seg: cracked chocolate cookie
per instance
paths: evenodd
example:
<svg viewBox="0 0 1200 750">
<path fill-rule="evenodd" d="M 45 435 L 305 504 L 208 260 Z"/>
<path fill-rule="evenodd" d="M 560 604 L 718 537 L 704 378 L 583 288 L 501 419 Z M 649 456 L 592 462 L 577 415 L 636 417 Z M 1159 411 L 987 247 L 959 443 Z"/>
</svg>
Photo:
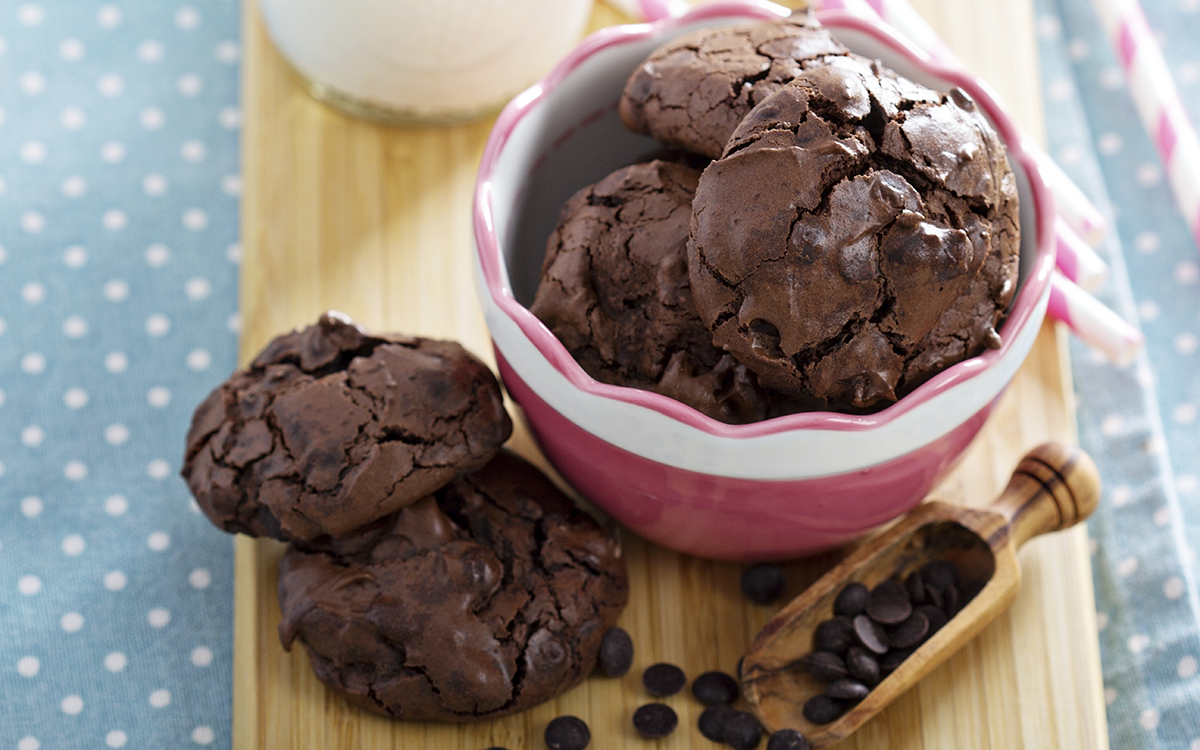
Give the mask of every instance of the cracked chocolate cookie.
<svg viewBox="0 0 1200 750">
<path fill-rule="evenodd" d="M 278 592 L 282 613 L 279 634 L 285 649 L 298 640 L 306 647 L 316 676 L 358 706 L 397 719 L 466 722 L 496 717 L 529 709 L 571 688 L 594 670 L 604 632 L 614 625 L 628 598 L 627 579 L 618 539 L 572 505 L 535 467 L 505 450 L 484 467 L 396 513 L 344 538 L 293 544 L 280 561 Z"/>
<path fill-rule="evenodd" d="M 711 333 L 695 311 L 688 276 L 686 243 L 699 171 L 673 162 L 656 160 L 619 169 L 596 184 L 579 191 L 564 205 L 558 223 L 547 244 L 541 279 L 531 311 L 555 334 L 587 373 L 601 382 L 656 391 L 684 403 L 717 420 L 734 424 L 765 419 L 774 407 L 772 396 L 759 388 L 752 373 L 726 353 L 713 346 Z"/>
<path fill-rule="evenodd" d="M 636 69 L 627 82 L 618 109 L 624 125 L 636 132 L 648 134 L 666 146 L 679 147 L 712 158 L 720 157 L 727 140 L 743 117 L 760 101 L 812 65 L 824 64 L 828 57 L 848 54 L 848 50 L 814 19 L 799 12 L 783 20 L 704 29 L 682 35 L 656 50 Z"/>
<path fill-rule="evenodd" d="M 182 474 L 203 512 L 223 531 L 301 541 L 323 535 L 339 536 L 408 505 L 462 474 L 485 465 L 511 433 L 512 426 L 492 371 L 457 343 L 401 336 L 372 336 L 339 314 L 324 314 L 316 325 L 275 338 L 246 369 L 236 372 L 196 409 L 189 432 Z"/>
<path fill-rule="evenodd" d="M 959 89 L 942 94 L 918 85 L 862 58 L 850 56 L 805 72 L 757 105 L 733 133 L 722 157 L 705 170 L 697 188 L 689 245 L 689 271 L 696 308 L 720 345 L 757 374 L 762 384 L 834 409 L 861 410 L 886 406 L 946 367 L 1000 343 L 998 327 L 1014 294 L 1018 268 L 1019 239 L 1017 186 L 1001 141 L 972 99 Z"/>
</svg>

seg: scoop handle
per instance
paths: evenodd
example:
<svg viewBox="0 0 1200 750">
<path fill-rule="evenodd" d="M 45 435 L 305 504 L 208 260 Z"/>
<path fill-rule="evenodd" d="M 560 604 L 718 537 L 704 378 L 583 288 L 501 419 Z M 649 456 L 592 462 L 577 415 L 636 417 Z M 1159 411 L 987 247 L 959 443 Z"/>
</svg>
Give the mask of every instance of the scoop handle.
<svg viewBox="0 0 1200 750">
<path fill-rule="evenodd" d="M 1009 540 L 1017 548 L 1036 535 L 1067 528 L 1087 518 L 1097 507 L 1100 494 L 1100 478 L 1094 462 L 1081 448 L 1050 441 L 1033 449 L 1021 459 L 1004 491 L 992 504 L 992 509 L 1003 515 L 1007 522 L 1007 539 L 988 540 L 994 547 Z"/>
</svg>

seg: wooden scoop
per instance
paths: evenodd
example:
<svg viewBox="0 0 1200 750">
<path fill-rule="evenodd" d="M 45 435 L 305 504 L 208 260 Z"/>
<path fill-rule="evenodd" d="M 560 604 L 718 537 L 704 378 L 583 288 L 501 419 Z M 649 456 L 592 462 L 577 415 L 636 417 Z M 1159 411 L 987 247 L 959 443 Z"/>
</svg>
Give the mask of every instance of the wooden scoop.
<svg viewBox="0 0 1200 750">
<path fill-rule="evenodd" d="M 859 548 L 790 603 L 761 630 L 745 655 L 741 673 L 743 692 L 768 732 L 790 727 L 803 733 L 813 747 L 823 747 L 843 739 L 959 649 L 1011 604 L 1020 587 L 1021 575 L 1015 552 L 1025 541 L 1039 534 L 1067 528 L 1088 517 L 1098 504 L 1099 478 L 1093 460 L 1080 449 L 1050 442 L 1031 451 L 1019 463 L 1003 493 L 987 508 L 969 508 L 935 501 L 921 505 L 891 528 Z M 939 559 L 955 563 L 962 575 L 962 590 L 979 590 L 975 597 L 846 713 L 829 724 L 811 724 L 801 712 L 806 702 L 826 689 L 804 667 L 803 657 L 812 652 L 815 627 L 833 616 L 833 601 L 846 585 L 857 580 L 870 589 L 887 579 L 901 580 L 930 561 Z"/>
</svg>

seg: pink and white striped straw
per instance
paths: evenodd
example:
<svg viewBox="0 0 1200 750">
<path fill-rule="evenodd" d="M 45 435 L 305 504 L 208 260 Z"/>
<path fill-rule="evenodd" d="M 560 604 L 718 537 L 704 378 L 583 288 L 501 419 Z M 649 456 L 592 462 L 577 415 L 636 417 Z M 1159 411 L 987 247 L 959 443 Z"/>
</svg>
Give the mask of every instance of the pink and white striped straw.
<svg viewBox="0 0 1200 750">
<path fill-rule="evenodd" d="M 934 60 L 962 67 L 961 63 L 949 47 L 942 42 L 928 22 L 905 0 L 815 0 L 817 6 L 826 9 L 838 9 L 864 17 L 881 19 L 918 48 L 927 52 Z M 1105 217 L 1049 156 L 1039 149 L 1031 148 L 1047 183 L 1054 194 L 1057 211 L 1078 235 L 1095 247 L 1102 241 L 1108 226 Z"/>
<path fill-rule="evenodd" d="M 1103 352 L 1111 361 L 1120 366 L 1125 366 L 1132 362 L 1138 350 L 1144 344 L 1144 334 L 1056 270 L 1052 275 L 1049 304 L 1047 312 L 1051 317 L 1063 322 L 1084 341 Z"/>
<path fill-rule="evenodd" d="M 1200 247 L 1200 142 L 1183 106 L 1165 61 L 1137 0 L 1091 0 L 1121 64 L 1129 90 L 1144 126 L 1159 154 L 1179 209 L 1192 234 L 1195 243 Z"/>
<path fill-rule="evenodd" d="M 1063 275 L 1089 292 L 1097 290 L 1107 280 L 1109 269 L 1104 260 L 1082 239 L 1074 231 L 1060 215 L 1056 219 L 1055 225 L 1056 243 L 1056 265 Z"/>
</svg>

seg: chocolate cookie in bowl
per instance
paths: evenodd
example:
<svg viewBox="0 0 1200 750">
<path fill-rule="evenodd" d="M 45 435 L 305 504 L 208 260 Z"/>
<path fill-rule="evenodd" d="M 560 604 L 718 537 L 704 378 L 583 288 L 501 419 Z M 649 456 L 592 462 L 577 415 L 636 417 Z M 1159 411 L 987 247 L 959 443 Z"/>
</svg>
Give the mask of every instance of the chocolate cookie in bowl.
<svg viewBox="0 0 1200 750">
<path fill-rule="evenodd" d="M 274 338 L 248 367 L 235 373 L 197 408 L 187 438 L 182 474 L 204 514 L 226 532 L 302 541 L 324 535 L 339 536 L 417 501 L 461 474 L 482 467 L 508 438 L 513 428 L 495 378 L 485 364 L 455 342 L 395 335 L 373 336 L 340 314 L 327 313 L 314 325 Z"/>
<path fill-rule="evenodd" d="M 631 130 L 650 135 L 664 145 L 682 148 L 714 159 L 721 156 L 727 140 L 744 116 L 758 103 L 810 66 L 826 64 L 831 56 L 847 55 L 849 51 L 809 14 L 797 11 L 788 18 L 767 22 L 736 24 L 688 32 L 655 49 L 634 71 L 625 86 L 618 109 L 622 120 Z"/>
<path fill-rule="evenodd" d="M 487 466 L 348 536 L 293 544 L 281 561 L 278 591 L 282 613 L 279 634 L 286 649 L 303 642 L 317 677 L 359 706 L 393 718 L 460 722 L 492 718 L 528 709 L 574 686 L 595 669 L 603 635 L 616 621 L 627 600 L 627 579 L 618 539 L 577 508 L 533 466 L 507 451 L 499 453 Z"/>
<path fill-rule="evenodd" d="M 1016 291 L 1019 240 L 1017 186 L 1001 140 L 971 98 L 959 88 L 942 94 L 897 76 L 878 63 L 855 57 L 844 57 L 802 73 L 758 104 L 731 135 L 723 156 L 706 169 L 697 187 L 688 253 L 696 310 L 713 331 L 714 342 L 734 354 L 766 384 L 795 397 L 814 399 L 833 410 L 871 409 L 891 404 L 948 366 L 1002 344 L 997 330 Z"/>
<path fill-rule="evenodd" d="M 681 163 L 657 159 L 620 168 L 597 183 L 581 189 L 563 205 L 558 222 L 547 243 L 540 281 L 531 310 L 559 339 L 587 373 L 601 382 L 653 391 L 671 397 L 719 421 L 736 424 L 758 421 L 780 413 L 783 399 L 759 387 L 755 375 L 713 343 L 711 334 L 696 312 L 689 281 L 686 249 L 693 199 L 701 171 Z"/>
</svg>

